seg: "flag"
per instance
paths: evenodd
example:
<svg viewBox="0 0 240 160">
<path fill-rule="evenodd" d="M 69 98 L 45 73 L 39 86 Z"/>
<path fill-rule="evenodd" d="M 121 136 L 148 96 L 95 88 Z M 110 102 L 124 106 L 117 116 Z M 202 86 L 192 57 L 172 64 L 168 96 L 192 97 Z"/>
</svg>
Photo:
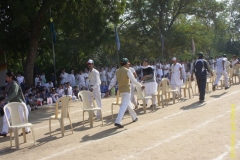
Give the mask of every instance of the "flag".
<svg viewBox="0 0 240 160">
<path fill-rule="evenodd" d="M 52 42 L 55 43 L 56 41 L 56 36 L 54 28 L 53 18 L 51 16 L 50 21 L 50 27 L 52 38 Z"/>
<path fill-rule="evenodd" d="M 193 37 L 192 38 L 192 46 L 193 56 L 195 53 L 195 45 Z"/>
<path fill-rule="evenodd" d="M 161 44 L 162 52 L 163 54 L 164 46 L 164 40 L 162 34 L 160 34 Z"/>
<path fill-rule="evenodd" d="M 117 50 L 120 51 L 120 43 L 117 30 L 116 25 L 115 27 L 115 36 L 116 42 Z"/>
</svg>

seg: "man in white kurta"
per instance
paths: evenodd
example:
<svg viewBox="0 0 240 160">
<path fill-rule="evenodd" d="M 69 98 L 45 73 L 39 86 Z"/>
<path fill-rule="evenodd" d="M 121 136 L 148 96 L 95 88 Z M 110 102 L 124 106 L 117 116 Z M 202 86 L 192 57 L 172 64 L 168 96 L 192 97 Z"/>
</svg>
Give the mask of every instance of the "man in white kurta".
<svg viewBox="0 0 240 160">
<path fill-rule="evenodd" d="M 69 81 L 72 87 L 74 87 L 76 84 L 74 73 L 74 71 L 72 70 L 70 75 L 69 76 Z"/>
<path fill-rule="evenodd" d="M 65 82 L 68 82 L 68 75 L 65 71 L 65 69 L 63 69 L 61 75 L 60 74 L 61 84 L 67 83 Z"/>
<path fill-rule="evenodd" d="M 181 87 L 183 84 L 183 78 L 182 71 L 182 67 L 180 63 L 177 63 L 177 59 L 174 57 L 172 60 L 173 64 L 171 66 L 171 85 L 173 90 L 176 90 L 177 88 L 178 92 L 178 96 L 181 96 Z"/>
<path fill-rule="evenodd" d="M 81 70 L 78 75 L 79 87 L 81 89 L 85 88 L 86 86 L 85 80 L 85 76 L 82 72 Z"/>
<path fill-rule="evenodd" d="M 214 92 L 215 90 L 215 89 L 218 83 L 219 82 L 222 75 L 224 76 L 225 88 L 226 89 L 230 88 L 229 87 L 228 81 L 229 79 L 226 69 L 227 61 L 226 54 L 223 54 L 223 57 L 218 59 L 217 62 L 217 72 L 216 70 L 217 77 L 214 84 L 212 89 L 213 89 Z"/>
<path fill-rule="evenodd" d="M 88 64 L 89 72 L 89 76 L 88 74 L 89 80 L 89 89 L 93 94 L 93 96 L 95 99 L 99 108 L 102 108 L 101 97 L 100 87 L 101 83 L 99 72 L 95 69 L 93 68 L 94 64 L 94 61 L 90 59 L 89 59 L 87 63 Z M 97 111 L 97 117 L 95 118 L 99 119 L 101 116 L 100 111 Z"/>
</svg>

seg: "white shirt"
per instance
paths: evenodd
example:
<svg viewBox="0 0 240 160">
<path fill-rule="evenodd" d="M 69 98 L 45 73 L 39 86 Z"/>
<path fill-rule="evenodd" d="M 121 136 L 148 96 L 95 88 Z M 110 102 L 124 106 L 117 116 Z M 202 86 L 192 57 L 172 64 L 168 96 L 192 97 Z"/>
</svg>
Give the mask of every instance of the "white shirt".
<svg viewBox="0 0 240 160">
<path fill-rule="evenodd" d="M 89 78 L 89 82 L 90 88 L 94 89 L 100 86 L 101 82 L 99 72 L 95 69 L 93 67 L 93 70 L 88 72 L 90 73 L 88 74 Z"/>
<path fill-rule="evenodd" d="M 79 83 L 84 82 L 85 82 L 85 76 L 82 72 L 82 74 L 79 74 L 78 77 Z"/>
<path fill-rule="evenodd" d="M 72 87 L 70 85 L 67 89 L 67 95 L 68 95 L 72 96 L 73 94 Z"/>
<path fill-rule="evenodd" d="M 237 59 L 233 61 L 232 62 L 232 66 L 234 66 L 237 62 L 238 64 L 238 59 Z"/>
<path fill-rule="evenodd" d="M 24 77 L 22 76 L 17 76 L 17 80 L 19 84 L 23 83 L 24 79 Z"/>
<path fill-rule="evenodd" d="M 127 73 L 128 77 L 133 84 L 137 86 L 142 87 L 142 85 L 138 82 L 137 81 L 134 77 L 134 76 L 130 70 L 128 69 Z M 109 90 L 116 84 L 117 80 L 116 73 L 110 83 L 108 90 L 109 88 Z"/>
<path fill-rule="evenodd" d="M 223 71 L 223 67 L 224 69 L 225 70 L 226 70 L 226 66 L 227 58 L 223 57 L 221 59 L 220 57 L 217 61 L 217 71 Z M 222 61 L 224 61 L 224 66 L 222 65 Z"/>
</svg>

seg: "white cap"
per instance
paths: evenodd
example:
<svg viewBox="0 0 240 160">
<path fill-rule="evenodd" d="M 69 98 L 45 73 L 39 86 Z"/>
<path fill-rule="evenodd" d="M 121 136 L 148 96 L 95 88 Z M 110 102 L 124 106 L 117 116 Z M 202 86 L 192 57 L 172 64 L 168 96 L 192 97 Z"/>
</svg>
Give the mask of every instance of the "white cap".
<svg viewBox="0 0 240 160">
<path fill-rule="evenodd" d="M 88 64 L 93 64 L 95 62 L 91 59 L 89 59 L 87 63 Z"/>
<path fill-rule="evenodd" d="M 178 59 L 175 57 L 173 57 L 172 60 L 175 61 Z"/>
</svg>

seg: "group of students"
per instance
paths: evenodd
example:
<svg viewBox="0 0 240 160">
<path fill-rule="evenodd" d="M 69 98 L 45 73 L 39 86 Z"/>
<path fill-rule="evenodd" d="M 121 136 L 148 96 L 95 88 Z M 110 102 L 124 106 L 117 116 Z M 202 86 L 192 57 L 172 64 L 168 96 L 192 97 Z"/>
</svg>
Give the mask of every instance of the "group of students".
<svg viewBox="0 0 240 160">
<path fill-rule="evenodd" d="M 43 86 L 38 81 L 36 86 L 26 91 L 25 95 L 21 94 L 21 86 L 13 81 L 13 74 L 8 72 L 6 77 L 8 84 L 7 96 L 1 101 L 1 105 L 10 102 L 20 102 L 29 105 L 35 110 L 39 97 L 45 103 L 50 97 L 54 103 L 57 99 L 64 95 L 69 95 L 76 98 L 79 91 L 78 87 L 83 87 L 91 92 L 92 92 L 93 96 L 96 101 L 99 108 L 102 108 L 101 98 L 109 94 L 112 88 L 117 87 L 122 98 L 120 109 L 114 125 L 119 128 L 124 127 L 121 122 L 125 112 L 127 109 L 134 123 L 138 120 L 132 104 L 134 104 L 136 109 L 138 105 L 134 97 L 135 86 L 145 89 L 146 96 L 152 96 L 152 102 L 151 106 L 156 106 L 156 99 L 155 94 L 157 91 L 157 84 L 158 86 L 157 78 L 158 76 L 165 77 L 170 79 L 171 86 L 179 91 L 177 96 L 180 96 L 180 89 L 183 84 L 185 78 L 190 75 L 190 72 L 195 73 L 197 78 L 200 95 L 199 100 L 204 101 L 204 95 L 202 98 L 202 92 L 203 90 L 205 95 L 205 89 L 202 85 L 201 75 L 204 71 L 204 78 L 206 78 L 206 71 L 212 74 L 212 71 L 208 62 L 202 59 L 204 54 L 199 54 L 199 59 L 192 63 L 178 63 L 177 58 L 173 57 L 171 65 L 167 64 L 163 65 L 159 62 L 154 68 L 154 64 L 150 65 L 147 59 L 143 59 L 141 68 L 136 68 L 136 66 L 131 67 L 128 59 L 124 57 L 121 61 L 121 67 L 117 68 L 117 67 L 111 69 L 112 73 L 110 79 L 105 79 L 105 77 L 101 77 L 103 70 L 99 72 L 95 69 L 93 60 L 89 59 L 87 63 L 89 70 L 87 74 L 85 74 L 85 84 L 79 82 L 77 86 L 76 80 L 79 80 L 79 76 L 86 72 L 77 74 L 72 77 L 74 80 L 69 81 L 69 75 L 66 74 L 64 69 L 61 75 L 61 84 L 56 90 L 52 88 L 52 82 L 47 83 Z M 225 54 L 223 57 L 219 58 L 214 65 L 215 69 L 217 66 L 217 75 L 225 75 L 222 70 L 226 70 L 227 60 Z M 5 116 L 2 131 L 0 136 L 6 136 L 8 130 Z M 239 63 L 236 59 L 232 61 L 232 65 Z M 97 112 L 96 119 L 100 118 L 100 112 Z M 101 91 L 105 90 L 105 95 L 101 96 Z M 215 85 L 219 82 L 216 79 Z M 196 74 L 199 70 L 200 75 Z M 71 86 L 75 86 L 73 90 Z M 25 132 L 28 132 L 27 128 Z M 18 92 L 14 94 L 13 92 Z"/>
</svg>

